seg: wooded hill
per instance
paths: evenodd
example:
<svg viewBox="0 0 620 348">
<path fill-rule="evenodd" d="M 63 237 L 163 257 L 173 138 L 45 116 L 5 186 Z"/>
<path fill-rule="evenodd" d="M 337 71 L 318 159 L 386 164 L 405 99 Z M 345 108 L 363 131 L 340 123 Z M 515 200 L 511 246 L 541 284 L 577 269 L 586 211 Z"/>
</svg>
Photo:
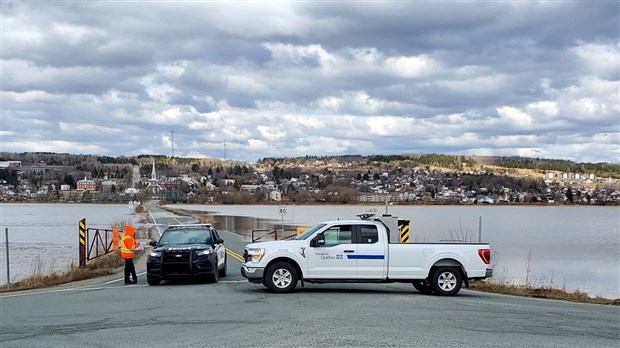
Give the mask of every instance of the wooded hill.
<svg viewBox="0 0 620 348">
<path fill-rule="evenodd" d="M 404 154 L 402 155 L 357 155 L 317 156 L 262 158 L 254 165 L 258 168 L 269 167 L 318 167 L 339 164 L 351 167 L 366 168 L 374 167 L 379 169 L 386 166 L 393 167 L 411 168 L 421 166 L 434 166 L 458 171 L 475 170 L 487 166 L 495 166 L 510 169 L 527 169 L 539 172 L 552 171 L 571 173 L 591 173 L 599 177 L 620 178 L 620 163 L 593 163 L 574 162 L 566 160 L 521 157 L 481 156 L 466 156 L 439 154 Z M 186 158 L 157 155 L 122 156 L 118 157 L 42 152 L 14 153 L 0 152 L 0 161 L 21 161 L 23 166 L 42 165 L 75 168 L 78 172 L 88 173 L 94 177 L 122 177 L 128 174 L 130 167 L 134 165 L 140 166 L 142 172 L 150 173 L 153 156 L 155 159 L 157 170 L 164 172 L 190 171 L 197 172 L 202 169 L 237 167 L 247 170 L 252 167 L 247 163 L 235 161 L 224 161 L 214 158 Z"/>
<path fill-rule="evenodd" d="M 528 169 L 540 172 L 551 171 L 570 173 L 591 173 L 599 177 L 605 177 L 620 178 L 620 164 L 603 162 L 593 163 L 574 162 L 566 160 L 521 157 L 515 156 L 510 157 L 492 156 L 465 156 L 438 154 L 405 154 L 403 155 L 374 155 L 364 156 L 358 155 L 324 156 L 287 157 L 275 158 L 265 158 L 257 161 L 256 166 L 263 166 L 283 165 L 292 166 L 307 166 L 319 163 L 347 163 L 359 166 L 380 166 L 384 164 L 395 165 L 404 168 L 422 166 L 435 166 L 455 170 L 464 170 L 486 166 L 495 166 L 510 169 Z"/>
</svg>

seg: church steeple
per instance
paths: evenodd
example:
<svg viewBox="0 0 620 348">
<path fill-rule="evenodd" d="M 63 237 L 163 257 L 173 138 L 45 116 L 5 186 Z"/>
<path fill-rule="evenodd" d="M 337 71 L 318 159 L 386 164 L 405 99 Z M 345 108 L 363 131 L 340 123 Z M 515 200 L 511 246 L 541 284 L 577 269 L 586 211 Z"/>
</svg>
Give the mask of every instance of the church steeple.
<svg viewBox="0 0 620 348">
<path fill-rule="evenodd" d="M 157 180 L 157 178 L 155 168 L 155 161 L 153 157 L 152 159 L 152 167 L 151 180 Z"/>
</svg>

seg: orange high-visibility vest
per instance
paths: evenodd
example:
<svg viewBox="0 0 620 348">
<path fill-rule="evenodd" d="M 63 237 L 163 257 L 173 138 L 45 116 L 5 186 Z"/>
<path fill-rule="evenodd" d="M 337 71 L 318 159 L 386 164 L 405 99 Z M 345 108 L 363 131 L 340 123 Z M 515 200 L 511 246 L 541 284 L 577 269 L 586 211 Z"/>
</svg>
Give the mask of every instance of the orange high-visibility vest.
<svg viewBox="0 0 620 348">
<path fill-rule="evenodd" d="M 125 259 L 133 259 L 134 255 L 134 251 L 139 244 L 139 242 L 134 241 L 135 231 L 135 227 L 128 225 L 125 228 L 124 234 L 121 239 L 121 257 Z"/>
</svg>

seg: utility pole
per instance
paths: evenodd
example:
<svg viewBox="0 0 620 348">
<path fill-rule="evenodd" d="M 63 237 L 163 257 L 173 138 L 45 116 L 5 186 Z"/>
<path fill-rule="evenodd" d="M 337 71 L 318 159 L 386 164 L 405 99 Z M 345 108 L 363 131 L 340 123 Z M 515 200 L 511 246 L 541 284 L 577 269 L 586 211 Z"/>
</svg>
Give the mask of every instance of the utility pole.
<svg viewBox="0 0 620 348">
<path fill-rule="evenodd" d="M 171 131 L 171 155 L 173 159 L 174 157 L 174 134 L 172 129 Z"/>
<path fill-rule="evenodd" d="M 9 259 L 10 261 L 9 254 L 9 241 L 8 228 L 5 228 L 5 234 L 6 252 L 6 256 L 7 276 L 7 285 L 10 286 L 10 272 Z"/>
</svg>

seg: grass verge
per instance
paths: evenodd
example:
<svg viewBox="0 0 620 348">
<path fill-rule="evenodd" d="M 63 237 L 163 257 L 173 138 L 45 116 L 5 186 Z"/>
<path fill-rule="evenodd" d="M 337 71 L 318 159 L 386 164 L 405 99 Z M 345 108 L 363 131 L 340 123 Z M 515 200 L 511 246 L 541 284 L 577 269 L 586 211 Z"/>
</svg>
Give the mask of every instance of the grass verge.
<svg viewBox="0 0 620 348">
<path fill-rule="evenodd" d="M 43 272 L 43 262 L 40 258 L 35 261 L 35 271 L 33 275 L 10 285 L 4 285 L 0 287 L 0 293 L 4 292 L 33 289 L 49 287 L 71 282 L 113 274 L 118 272 L 120 267 L 124 267 L 124 261 L 120 256 L 120 252 L 116 252 L 106 254 L 88 262 L 85 267 L 81 268 L 72 264 L 69 269 L 63 272 L 52 271 L 47 273 Z M 136 259 L 140 254 L 136 253 Z"/>
<path fill-rule="evenodd" d="M 600 297 L 590 297 L 587 293 L 579 291 L 570 292 L 549 286 L 516 285 L 496 283 L 485 281 L 474 281 L 470 283 L 470 288 L 476 290 L 492 293 L 507 294 L 517 296 L 538 298 L 560 300 L 584 303 L 611 305 L 620 305 L 620 299 L 608 299 Z"/>
</svg>

